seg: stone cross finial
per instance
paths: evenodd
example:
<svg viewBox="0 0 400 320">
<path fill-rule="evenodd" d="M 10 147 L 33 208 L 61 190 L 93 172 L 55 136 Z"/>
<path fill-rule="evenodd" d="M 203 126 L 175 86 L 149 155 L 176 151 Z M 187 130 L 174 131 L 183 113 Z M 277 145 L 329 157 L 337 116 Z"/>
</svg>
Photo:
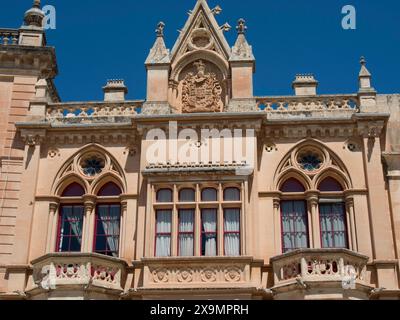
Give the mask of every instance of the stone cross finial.
<svg viewBox="0 0 400 320">
<path fill-rule="evenodd" d="M 238 32 L 238 34 L 244 34 L 246 32 L 247 28 L 246 23 L 245 25 L 246 21 L 242 18 L 238 20 L 238 24 L 236 28 Z"/>
<path fill-rule="evenodd" d="M 157 37 L 163 37 L 164 35 L 164 33 L 165 23 L 161 21 L 161 22 L 158 23 L 156 31 Z"/>
</svg>

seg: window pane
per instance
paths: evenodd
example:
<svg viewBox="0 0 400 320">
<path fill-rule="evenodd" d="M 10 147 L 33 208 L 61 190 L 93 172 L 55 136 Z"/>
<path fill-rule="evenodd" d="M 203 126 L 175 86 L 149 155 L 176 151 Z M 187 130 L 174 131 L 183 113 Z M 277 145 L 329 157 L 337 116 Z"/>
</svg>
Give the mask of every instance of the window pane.
<svg viewBox="0 0 400 320">
<path fill-rule="evenodd" d="M 58 252 L 80 252 L 81 250 L 82 237 L 83 215 L 84 206 L 60 206 L 60 218 L 58 242 Z"/>
<path fill-rule="evenodd" d="M 226 209 L 224 215 L 224 247 L 226 256 L 240 256 L 240 209 Z"/>
<path fill-rule="evenodd" d="M 172 190 L 168 189 L 162 189 L 157 192 L 157 202 L 162 203 L 169 203 L 173 202 L 173 194 Z"/>
<path fill-rule="evenodd" d="M 320 191 L 325 192 L 339 192 L 343 191 L 343 188 L 338 181 L 332 178 L 328 177 L 320 183 L 319 188 Z"/>
<path fill-rule="evenodd" d="M 218 191 L 215 189 L 212 188 L 202 189 L 202 201 L 207 202 L 213 202 L 218 201 Z"/>
<path fill-rule="evenodd" d="M 182 202 L 195 202 L 195 190 L 191 189 L 181 189 L 179 195 L 179 201 Z"/>
<path fill-rule="evenodd" d="M 120 205 L 98 205 L 97 208 L 95 238 L 95 249 L 96 253 L 117 257 L 119 256 L 120 224 Z"/>
<path fill-rule="evenodd" d="M 202 211 L 202 229 L 201 250 L 203 256 L 217 256 L 217 209 L 208 209 Z"/>
<path fill-rule="evenodd" d="M 240 201 L 241 199 L 240 190 L 237 188 L 226 188 L 224 191 L 224 201 Z"/>
<path fill-rule="evenodd" d="M 287 252 L 293 250 L 303 248 L 308 248 L 308 222 L 305 201 L 284 201 L 281 203 L 282 211 L 282 234 L 283 252 Z"/>
<path fill-rule="evenodd" d="M 110 182 L 103 186 L 98 193 L 98 196 L 117 196 L 121 195 L 122 192 L 120 188 L 114 183 Z"/>
<path fill-rule="evenodd" d="M 159 210 L 156 214 L 156 254 L 155 252 L 156 257 L 169 257 L 171 254 L 171 241 L 172 219 L 172 210 Z"/>
<path fill-rule="evenodd" d="M 194 210 L 181 210 L 179 213 L 179 256 L 194 256 Z"/>
<path fill-rule="evenodd" d="M 298 192 L 305 192 L 305 188 L 304 187 L 297 179 L 292 178 L 288 180 L 282 185 L 281 190 L 283 192 L 291 193 Z"/>
<path fill-rule="evenodd" d="M 320 204 L 320 214 L 321 234 L 322 248 L 348 248 L 348 236 L 346 220 L 345 212 L 343 203 L 336 203 L 334 204 Z"/>
<path fill-rule="evenodd" d="M 80 184 L 76 183 L 73 183 L 64 189 L 64 190 L 62 194 L 62 197 L 79 197 L 84 195 L 85 194 L 85 190 L 84 189 Z"/>
</svg>

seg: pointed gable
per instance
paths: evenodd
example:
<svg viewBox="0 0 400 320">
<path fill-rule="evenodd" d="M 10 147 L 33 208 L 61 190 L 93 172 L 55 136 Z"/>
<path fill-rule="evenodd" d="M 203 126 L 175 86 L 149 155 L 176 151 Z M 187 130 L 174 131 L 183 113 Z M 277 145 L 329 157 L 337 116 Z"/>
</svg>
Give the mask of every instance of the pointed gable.
<svg viewBox="0 0 400 320">
<path fill-rule="evenodd" d="M 198 50 L 211 50 L 215 51 L 227 60 L 230 58 L 230 47 L 221 29 L 214 16 L 214 12 L 209 7 L 206 0 L 198 0 L 194 9 L 190 12 L 190 16 L 181 32 L 179 37 L 172 50 L 171 56 L 173 61 L 188 52 Z"/>
</svg>

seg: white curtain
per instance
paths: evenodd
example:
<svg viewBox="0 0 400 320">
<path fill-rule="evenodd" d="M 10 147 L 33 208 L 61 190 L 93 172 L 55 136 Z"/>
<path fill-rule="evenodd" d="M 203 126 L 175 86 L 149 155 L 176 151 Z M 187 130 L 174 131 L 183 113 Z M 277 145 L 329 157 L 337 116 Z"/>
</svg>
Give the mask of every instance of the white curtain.
<svg viewBox="0 0 400 320">
<path fill-rule="evenodd" d="M 192 189 L 182 189 L 179 194 L 179 201 L 182 202 L 195 202 L 195 191 Z"/>
<path fill-rule="evenodd" d="M 167 257 L 171 256 L 171 241 L 172 219 L 172 214 L 171 210 L 158 210 L 157 213 L 157 227 L 156 250 L 156 257 Z"/>
<path fill-rule="evenodd" d="M 342 203 L 338 203 L 336 204 L 320 204 L 320 215 L 322 238 L 322 246 L 325 248 L 347 248 L 347 230 L 345 216 L 344 207 Z"/>
<path fill-rule="evenodd" d="M 224 229 L 225 233 L 224 240 L 225 256 L 240 256 L 240 209 L 226 209 L 224 216 Z"/>
<path fill-rule="evenodd" d="M 217 256 L 217 234 L 216 236 L 217 228 L 217 209 L 206 209 L 202 211 L 202 228 L 203 232 L 202 239 L 202 254 L 205 256 Z"/>
<path fill-rule="evenodd" d="M 181 210 L 179 213 L 179 256 L 194 256 L 194 210 Z"/>
<path fill-rule="evenodd" d="M 77 251 L 81 251 L 82 237 L 83 215 L 83 207 L 79 206 L 62 206 L 62 223 L 60 235 L 59 252 Z M 78 245 L 75 248 L 74 241 L 76 241 Z"/>
<path fill-rule="evenodd" d="M 282 204 L 282 231 L 284 251 L 288 251 L 296 249 L 304 248 L 308 247 L 307 217 L 306 207 L 304 201 L 283 201 Z"/>
<path fill-rule="evenodd" d="M 99 218 L 101 221 L 104 232 L 107 238 L 107 242 L 108 250 L 114 257 L 118 257 L 119 253 L 119 244 L 120 222 L 120 205 L 103 205 L 98 207 Z"/>
<path fill-rule="evenodd" d="M 240 201 L 240 190 L 236 188 L 226 188 L 224 192 L 224 201 Z"/>
</svg>

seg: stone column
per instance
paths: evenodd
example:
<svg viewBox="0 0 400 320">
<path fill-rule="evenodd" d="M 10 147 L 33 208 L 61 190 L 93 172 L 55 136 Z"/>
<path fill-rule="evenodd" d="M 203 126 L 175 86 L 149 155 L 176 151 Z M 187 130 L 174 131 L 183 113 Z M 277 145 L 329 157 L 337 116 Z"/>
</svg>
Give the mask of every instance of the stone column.
<svg viewBox="0 0 400 320">
<path fill-rule="evenodd" d="M 276 255 L 278 255 L 282 253 L 282 238 L 281 221 L 280 202 L 280 198 L 274 198 L 273 201 L 273 207 L 274 213 L 273 211 L 274 217 L 274 229 L 275 237 L 274 235 L 275 243 L 275 247 Z"/>
<path fill-rule="evenodd" d="M 82 244 L 82 252 L 92 252 L 93 248 L 95 220 L 95 203 L 96 197 L 90 195 L 86 195 L 83 197 L 84 205 L 84 221 L 83 225 Z"/>
<path fill-rule="evenodd" d="M 127 216 L 128 202 L 127 200 L 123 200 L 122 202 L 121 200 L 121 211 L 120 230 L 120 239 L 119 244 L 120 242 L 119 253 L 119 257 L 123 258 L 125 255 L 125 244 L 127 240 L 126 238 L 127 220 Z"/>
<path fill-rule="evenodd" d="M 311 217 L 311 221 L 309 223 L 310 227 L 311 225 L 311 230 L 309 230 L 310 240 L 310 244 L 313 248 L 317 249 L 321 248 L 321 240 L 320 225 L 318 207 L 318 196 L 315 194 L 312 194 L 308 195 L 307 200 Z"/>
<path fill-rule="evenodd" d="M 21 132 L 21 137 L 25 143 L 24 164 L 24 168 L 22 172 L 21 185 L 21 193 L 18 200 L 18 214 L 16 220 L 14 253 L 12 259 L 12 263 L 17 264 L 22 264 L 29 263 L 29 253 L 31 242 L 34 205 L 33 204 L 35 200 L 41 150 L 41 145 L 44 140 L 45 134 L 44 130 L 23 130 Z"/>
<path fill-rule="evenodd" d="M 389 196 L 391 208 L 392 217 L 394 226 L 395 242 L 396 248 L 396 258 L 399 259 L 400 257 L 400 152 L 392 153 L 384 153 L 383 156 L 385 160 L 387 167 L 387 178 L 389 189 Z"/>
<path fill-rule="evenodd" d="M 348 229 L 348 240 L 350 243 L 349 248 L 354 251 L 358 253 L 358 248 L 356 232 L 355 220 L 354 207 L 354 201 L 353 197 L 347 197 L 346 200 L 346 213 Z"/>
<path fill-rule="evenodd" d="M 56 242 L 58 223 L 59 223 L 58 214 L 59 202 L 57 201 L 53 201 L 49 203 L 49 220 L 47 233 L 46 248 L 46 253 L 50 253 L 55 252 L 56 248 Z"/>
<path fill-rule="evenodd" d="M 368 192 L 369 212 L 369 218 L 372 232 L 371 236 L 373 247 L 374 261 L 376 266 L 377 274 L 378 286 L 390 289 L 394 289 L 398 287 L 396 274 L 397 264 L 393 262 L 395 257 L 395 251 L 392 220 L 391 218 L 389 201 L 383 169 L 381 143 L 380 138 L 387 116 L 374 115 L 374 121 L 370 120 L 364 120 L 366 114 L 361 114 L 356 117 L 359 118 L 358 127 L 359 132 L 363 139 L 364 146 L 363 148 L 364 166 Z"/>
</svg>

